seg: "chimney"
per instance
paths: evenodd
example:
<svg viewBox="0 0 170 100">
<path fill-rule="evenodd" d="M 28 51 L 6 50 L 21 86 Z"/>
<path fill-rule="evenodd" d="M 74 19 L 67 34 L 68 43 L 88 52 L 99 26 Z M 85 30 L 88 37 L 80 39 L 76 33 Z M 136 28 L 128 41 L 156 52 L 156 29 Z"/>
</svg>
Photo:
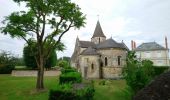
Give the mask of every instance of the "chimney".
<svg viewBox="0 0 170 100">
<path fill-rule="evenodd" d="M 134 49 L 136 49 L 136 42 L 134 40 Z"/>
<path fill-rule="evenodd" d="M 134 48 L 134 43 L 132 39 L 131 41 L 131 45 L 132 51 Z"/>
<path fill-rule="evenodd" d="M 168 49 L 168 45 L 167 38 L 165 35 L 165 45 L 166 49 Z"/>
</svg>

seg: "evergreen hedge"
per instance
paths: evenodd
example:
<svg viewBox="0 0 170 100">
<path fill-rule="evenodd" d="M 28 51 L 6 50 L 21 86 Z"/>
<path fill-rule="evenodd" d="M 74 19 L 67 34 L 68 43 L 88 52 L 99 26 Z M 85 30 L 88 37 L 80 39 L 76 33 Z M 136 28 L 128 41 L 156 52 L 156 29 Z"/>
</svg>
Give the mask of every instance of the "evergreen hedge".
<svg viewBox="0 0 170 100">
<path fill-rule="evenodd" d="M 60 84 L 69 83 L 78 83 L 82 82 L 82 78 L 80 73 L 76 72 L 69 72 L 61 74 L 59 78 L 59 82 Z"/>
<path fill-rule="evenodd" d="M 49 100 L 93 100 L 94 92 L 95 92 L 94 87 L 92 84 L 85 85 L 84 87 L 78 88 L 74 88 L 73 85 L 68 84 L 64 84 L 64 85 L 57 86 L 57 88 L 55 89 L 50 90 L 49 96 Z"/>
</svg>

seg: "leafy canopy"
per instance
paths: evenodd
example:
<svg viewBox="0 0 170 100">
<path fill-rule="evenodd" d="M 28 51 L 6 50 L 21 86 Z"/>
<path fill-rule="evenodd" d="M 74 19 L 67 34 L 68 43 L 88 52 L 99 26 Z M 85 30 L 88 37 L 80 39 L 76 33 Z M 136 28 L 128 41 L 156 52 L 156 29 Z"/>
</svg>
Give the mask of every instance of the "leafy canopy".
<svg viewBox="0 0 170 100">
<path fill-rule="evenodd" d="M 71 27 L 78 28 L 78 29 L 85 24 L 84 19 L 85 21 L 85 17 L 78 6 L 74 3 L 73 2 L 72 4 L 70 0 L 12 0 L 20 5 L 22 1 L 23 2 L 26 3 L 26 7 L 29 9 L 26 11 L 14 12 L 10 15 L 6 17 L 6 19 L 2 22 L 7 25 L 6 26 L 1 28 L 1 31 L 5 34 L 10 34 L 11 37 L 15 37 L 24 39 L 28 44 L 28 41 L 29 37 L 38 39 L 37 40 L 37 41 L 43 44 L 47 44 L 47 42 L 50 48 L 46 51 L 48 51 L 51 49 L 57 48 L 57 46 L 60 42 L 61 38 Z M 45 30 L 47 26 L 51 28 L 52 31 L 49 33 L 45 32 L 47 31 Z"/>
</svg>

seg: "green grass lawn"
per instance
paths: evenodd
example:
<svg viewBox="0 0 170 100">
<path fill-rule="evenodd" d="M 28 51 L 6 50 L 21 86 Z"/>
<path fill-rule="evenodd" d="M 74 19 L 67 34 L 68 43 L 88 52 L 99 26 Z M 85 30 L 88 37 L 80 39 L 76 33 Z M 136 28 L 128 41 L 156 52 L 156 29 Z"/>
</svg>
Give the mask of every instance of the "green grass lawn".
<svg viewBox="0 0 170 100">
<path fill-rule="evenodd" d="M 56 77 L 45 77 L 45 86 L 48 90 L 46 92 L 38 93 L 34 92 L 35 89 L 36 77 L 15 77 L 8 75 L 0 75 L 0 100 L 48 100 L 48 95 L 49 89 L 51 89 L 56 86 L 57 86 L 58 82 L 58 78 Z M 94 99 L 97 100 L 130 100 L 129 97 L 129 93 L 128 93 L 125 91 L 126 85 L 124 80 L 106 80 L 106 85 L 99 85 L 99 84 L 101 80 L 96 80 L 94 81 L 95 89 L 95 94 Z"/>
</svg>

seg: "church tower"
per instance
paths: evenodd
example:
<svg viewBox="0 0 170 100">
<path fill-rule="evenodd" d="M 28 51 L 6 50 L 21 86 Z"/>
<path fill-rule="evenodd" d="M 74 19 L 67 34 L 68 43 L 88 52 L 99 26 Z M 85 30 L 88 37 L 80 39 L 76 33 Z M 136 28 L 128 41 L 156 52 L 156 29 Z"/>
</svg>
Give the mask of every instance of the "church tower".
<svg viewBox="0 0 170 100">
<path fill-rule="evenodd" d="M 104 34 L 100 25 L 100 23 L 101 22 L 97 21 L 96 27 L 93 35 L 91 39 L 92 42 L 96 44 L 98 44 L 106 40 L 106 36 Z"/>
</svg>

